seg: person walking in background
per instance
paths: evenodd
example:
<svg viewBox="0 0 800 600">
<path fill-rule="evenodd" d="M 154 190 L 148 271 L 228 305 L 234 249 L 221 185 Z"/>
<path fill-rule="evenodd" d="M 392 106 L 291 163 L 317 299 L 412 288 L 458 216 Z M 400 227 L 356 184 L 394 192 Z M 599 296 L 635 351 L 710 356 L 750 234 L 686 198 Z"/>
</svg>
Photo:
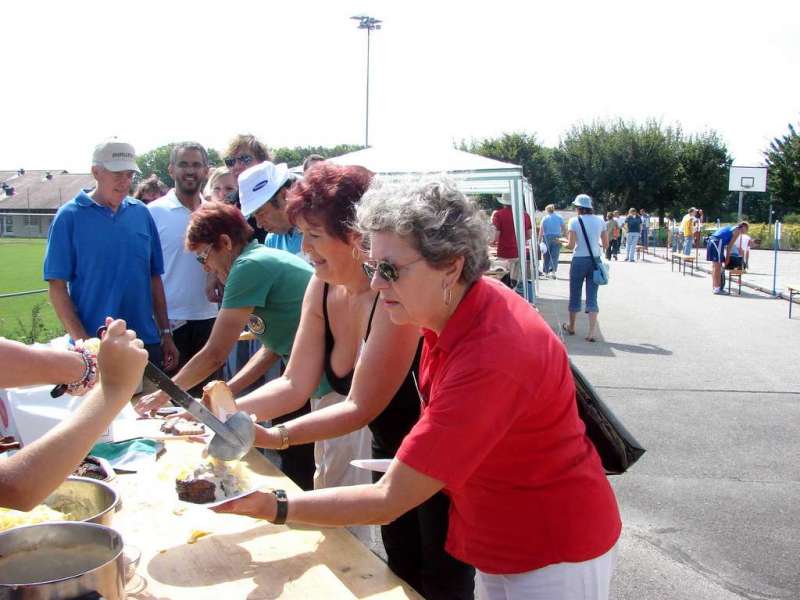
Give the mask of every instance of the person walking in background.
<svg viewBox="0 0 800 600">
<path fill-rule="evenodd" d="M 574 335 L 576 317 L 581 308 L 583 286 L 585 281 L 586 295 L 585 310 L 588 314 L 589 328 L 586 340 L 592 342 L 596 341 L 595 334 L 599 309 L 597 301 L 598 286 L 593 279 L 593 273 L 596 267 L 595 259 L 601 257 L 602 248 L 608 247 L 608 236 L 605 223 L 600 216 L 593 215 L 592 198 L 585 194 L 578 194 L 572 204 L 577 207 L 578 216 L 571 219 L 568 224 L 568 236 L 567 249 L 574 249 L 570 268 L 569 325 L 563 323 L 562 328 L 568 335 Z"/>
<path fill-rule="evenodd" d="M 208 277 L 203 268 L 185 246 L 185 235 L 192 213 L 203 204 L 201 190 L 208 173 L 208 157 L 206 149 L 200 144 L 193 142 L 181 142 L 171 149 L 168 170 L 175 183 L 175 188 L 162 198 L 149 204 L 148 208 L 157 228 L 161 245 L 165 268 L 163 278 L 170 332 L 163 335 L 171 335 L 180 354 L 177 368 L 182 368 L 205 344 L 211 333 L 217 313 L 217 305 L 207 298 L 206 291 Z M 214 372 L 188 391 L 195 397 L 202 396 L 202 386 L 212 379 L 219 378 L 219 372 Z"/>
<path fill-rule="evenodd" d="M 703 227 L 705 223 L 704 214 L 702 209 L 697 209 L 694 222 L 694 230 L 693 234 L 695 247 L 699 248 L 702 243 L 702 235 Z"/>
<path fill-rule="evenodd" d="M 620 237 L 619 235 L 616 251 L 617 255 L 625 242 L 624 228 L 625 224 L 626 216 L 621 214 L 619 210 L 615 210 L 613 213 L 614 218 L 616 221 L 620 231 Z"/>
<path fill-rule="evenodd" d="M 73 340 L 90 339 L 109 315 L 124 320 L 143 342 L 152 362 L 167 369 L 173 369 L 178 363 L 178 352 L 170 334 L 165 295 L 161 276 L 164 272 L 162 251 L 157 229 L 150 213 L 142 202 L 129 196 L 133 174 L 139 172 L 133 146 L 115 139 L 97 145 L 93 154 L 91 172 L 97 183 L 96 188 L 88 194 L 82 191 L 59 209 L 50 227 L 44 261 L 44 279 L 48 282 L 50 300 L 63 327 Z"/>
<path fill-rule="evenodd" d="M 546 244 L 547 252 L 544 258 L 544 270 L 545 274 L 552 273 L 552 278 L 556 280 L 556 276 L 561 245 L 560 239 L 564 234 L 565 225 L 564 220 L 555 210 L 555 204 L 550 204 L 545 207 L 546 215 L 542 220 L 540 228 L 540 238 Z"/>
<path fill-rule="evenodd" d="M 696 208 L 692 207 L 684 217 L 682 218 L 680 230 L 683 237 L 683 254 L 687 256 L 691 254 L 694 238 L 696 214 Z"/>
<path fill-rule="evenodd" d="M 642 220 L 635 208 L 631 208 L 625 221 L 625 226 L 627 231 L 626 242 L 626 256 L 625 261 L 636 262 L 636 247 L 641 234 Z"/>
<path fill-rule="evenodd" d="M 496 232 L 493 244 L 497 246 L 497 257 L 508 260 L 509 266 L 510 287 L 515 288 L 521 276 L 521 268 L 510 197 L 507 193 L 497 198 L 502 207 L 492 215 L 492 224 L 495 228 Z M 525 241 L 531 238 L 532 225 L 530 217 L 526 211 L 524 215 L 525 227 Z"/>
<path fill-rule="evenodd" d="M 642 221 L 641 232 L 641 244 L 646 251 L 649 246 L 649 234 L 650 216 L 643 207 L 639 212 Z"/>
<path fill-rule="evenodd" d="M 619 247 L 621 230 L 617 221 L 614 217 L 612 212 L 607 213 L 606 227 L 607 235 L 609 242 L 605 250 L 607 260 L 611 260 L 612 256 L 614 260 L 618 260 Z"/>
</svg>

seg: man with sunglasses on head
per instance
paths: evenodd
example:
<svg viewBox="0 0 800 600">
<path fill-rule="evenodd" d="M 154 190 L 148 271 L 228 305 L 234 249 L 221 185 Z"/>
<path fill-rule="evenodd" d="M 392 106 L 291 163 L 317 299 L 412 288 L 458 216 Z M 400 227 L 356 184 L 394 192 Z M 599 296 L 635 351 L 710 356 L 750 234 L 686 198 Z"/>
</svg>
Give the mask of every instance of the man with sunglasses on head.
<svg viewBox="0 0 800 600">
<path fill-rule="evenodd" d="M 174 146 L 170 154 L 168 170 L 176 185 L 165 196 L 147 205 L 158 230 L 165 266 L 163 279 L 171 331 L 165 331 L 164 336 L 171 335 L 180 354 L 177 368 L 183 367 L 204 345 L 209 337 L 218 311 L 216 303 L 210 301 L 205 294 L 208 276 L 193 254 L 185 249 L 185 233 L 192 214 L 204 202 L 201 191 L 208 174 L 208 154 L 203 146 L 195 142 L 183 142 Z M 202 382 L 188 391 L 194 396 L 202 395 L 202 386 L 212 379 L 219 378 L 219 372 L 211 374 Z"/>
<path fill-rule="evenodd" d="M 177 365 L 178 354 L 169 332 L 166 302 L 161 276 L 164 272 L 161 246 L 157 229 L 150 213 L 142 202 L 129 196 L 133 174 L 140 173 L 133 146 L 113 138 L 96 146 L 93 155 L 91 172 L 97 183 L 96 188 L 88 194 L 82 191 L 59 209 L 50 228 L 44 262 L 44 279 L 48 281 L 50 300 L 64 328 L 73 340 L 92 338 L 108 317 L 123 319 L 143 342 L 152 362 L 170 369 Z"/>
<path fill-rule="evenodd" d="M 238 134 L 229 144 L 224 154 L 224 162 L 237 182 L 240 175 L 248 168 L 272 159 L 267 147 L 254 136 L 250 134 Z M 267 235 L 267 231 L 257 226 L 255 218 L 248 218 L 248 224 L 255 230 L 255 238 L 263 244 Z M 228 195 L 229 202 L 241 208 L 239 193 L 238 190 Z"/>
</svg>

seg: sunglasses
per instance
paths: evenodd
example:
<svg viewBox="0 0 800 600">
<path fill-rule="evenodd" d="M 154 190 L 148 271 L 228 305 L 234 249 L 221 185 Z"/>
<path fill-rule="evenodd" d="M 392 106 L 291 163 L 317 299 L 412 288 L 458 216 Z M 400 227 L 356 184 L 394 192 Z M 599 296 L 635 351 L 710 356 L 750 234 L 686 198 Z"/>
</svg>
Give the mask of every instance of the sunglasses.
<svg viewBox="0 0 800 600">
<path fill-rule="evenodd" d="M 371 280 L 376 273 L 385 281 L 391 283 L 396 282 L 399 278 L 399 271 L 424 259 L 424 257 L 423 256 L 402 266 L 395 265 L 390 262 L 385 260 L 377 261 L 374 260 L 366 261 L 361 265 L 367 277 Z"/>
<path fill-rule="evenodd" d="M 197 262 L 201 265 L 205 265 L 212 246 L 210 243 L 205 250 L 195 256 Z"/>
<path fill-rule="evenodd" d="M 254 157 L 246 154 L 238 157 L 230 157 L 224 159 L 224 164 L 229 168 L 233 168 L 238 160 L 242 165 L 247 166 L 253 163 Z"/>
</svg>

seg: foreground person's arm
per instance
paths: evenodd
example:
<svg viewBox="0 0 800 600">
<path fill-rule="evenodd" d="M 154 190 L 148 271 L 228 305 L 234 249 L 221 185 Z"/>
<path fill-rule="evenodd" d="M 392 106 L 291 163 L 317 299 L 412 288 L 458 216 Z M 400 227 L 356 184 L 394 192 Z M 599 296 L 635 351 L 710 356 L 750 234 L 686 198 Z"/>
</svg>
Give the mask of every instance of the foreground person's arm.
<svg viewBox="0 0 800 600">
<path fill-rule="evenodd" d="M 86 364 L 80 354 L 71 351 L 44 347 L 32 347 L 15 341 L 0 339 L 0 364 L 4 365 L 0 376 L 0 387 L 6 388 L 42 384 L 61 384 L 79 381 L 83 376 L 86 368 Z"/>
<path fill-rule="evenodd" d="M 412 364 L 419 341 L 419 328 L 415 326 L 400 326 L 393 324 L 385 310 L 379 305 L 375 312 L 372 329 L 356 365 L 350 392 L 346 400 L 281 424 L 286 430 L 290 446 L 342 436 L 368 425 L 386 408 L 403 383 Z M 271 427 L 258 437 L 257 445 L 268 448 L 280 448 L 284 437 L 277 428 Z"/>
<path fill-rule="evenodd" d="M 444 487 L 444 483 L 428 476 L 406 465 L 398 460 L 394 460 L 386 474 L 376 484 L 329 488 L 288 495 L 288 505 L 287 522 L 300 523 L 325 527 L 364 524 L 386 524 L 422 503 Z M 257 492 L 245 497 L 222 504 L 212 509 L 216 512 L 239 514 L 274 521 L 277 513 L 277 503 L 275 495 L 270 492 Z"/>
<path fill-rule="evenodd" d="M 100 384 L 91 390 L 73 415 L 40 438 L 0 464 L 0 506 L 23 510 L 30 510 L 43 501 L 77 466 L 117 414 L 131 398 L 141 379 L 148 355 L 132 330 L 126 330 L 125 321 L 117 320 L 110 323 L 105 337 L 101 343 L 98 355 L 98 366 L 100 373 Z"/>
</svg>

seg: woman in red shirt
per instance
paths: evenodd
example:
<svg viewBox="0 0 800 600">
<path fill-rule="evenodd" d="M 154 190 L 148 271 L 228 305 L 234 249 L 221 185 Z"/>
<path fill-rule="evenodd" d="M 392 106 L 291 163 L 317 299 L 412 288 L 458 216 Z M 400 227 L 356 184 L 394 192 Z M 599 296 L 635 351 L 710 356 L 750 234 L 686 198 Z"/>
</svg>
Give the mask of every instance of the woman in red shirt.
<svg viewBox="0 0 800 600">
<path fill-rule="evenodd" d="M 488 268 L 488 227 L 475 206 L 446 179 L 407 186 L 387 186 L 370 189 L 358 207 L 358 225 L 370 240 L 372 285 L 393 322 L 421 326 L 425 339 L 418 383 L 423 407 L 421 418 L 404 440 L 387 472 L 376 484 L 295 494 L 259 493 L 223 505 L 219 510 L 261 517 L 277 522 L 290 521 L 328 526 L 387 522 L 441 490 L 452 498 L 446 551 L 479 570 L 476 582 L 481 598 L 572 598 L 607 599 L 621 525 L 616 499 L 577 412 L 574 386 L 565 348 L 542 318 L 517 294 L 481 274 Z"/>
</svg>

